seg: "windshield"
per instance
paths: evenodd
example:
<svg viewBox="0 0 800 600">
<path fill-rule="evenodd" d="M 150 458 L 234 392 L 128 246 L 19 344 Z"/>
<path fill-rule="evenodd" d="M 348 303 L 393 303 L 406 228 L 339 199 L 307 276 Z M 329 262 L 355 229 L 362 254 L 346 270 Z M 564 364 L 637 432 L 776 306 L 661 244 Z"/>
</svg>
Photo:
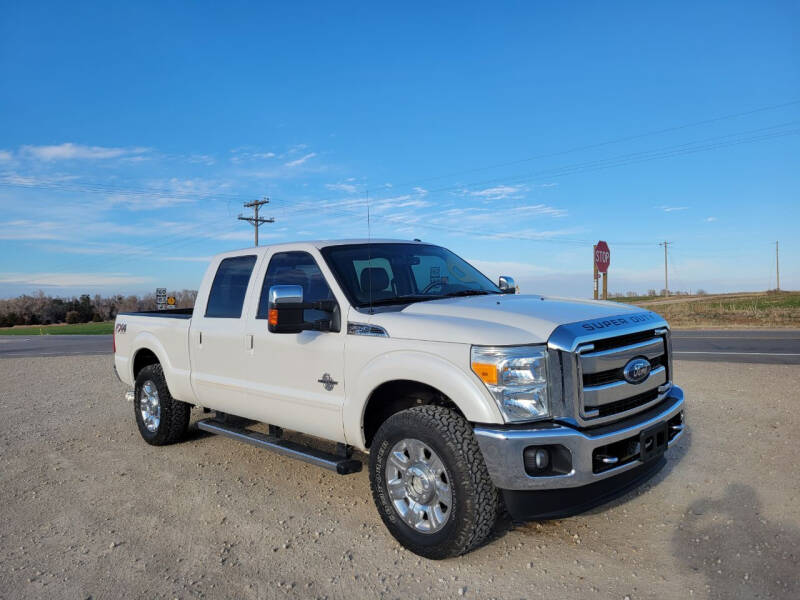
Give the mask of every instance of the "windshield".
<svg viewBox="0 0 800 600">
<path fill-rule="evenodd" d="M 321 252 L 352 304 L 357 307 L 415 302 L 453 296 L 501 293 L 495 285 L 474 267 L 445 248 L 431 245 L 406 243 L 377 243 L 323 247 Z"/>
</svg>

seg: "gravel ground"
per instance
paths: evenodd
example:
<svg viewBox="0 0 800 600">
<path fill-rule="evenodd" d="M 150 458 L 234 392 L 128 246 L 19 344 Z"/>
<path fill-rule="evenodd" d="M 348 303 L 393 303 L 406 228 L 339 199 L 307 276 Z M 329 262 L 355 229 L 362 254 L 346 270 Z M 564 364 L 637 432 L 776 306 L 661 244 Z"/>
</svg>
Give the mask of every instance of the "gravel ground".
<svg viewBox="0 0 800 600">
<path fill-rule="evenodd" d="M 0 598 L 223 598 L 420 598 L 687 598 L 800 598 L 800 469 L 797 464 L 800 372 L 797 366 L 677 362 L 676 369 L 688 395 L 690 432 L 668 454 L 668 464 L 647 484 L 612 503 L 574 518 L 513 526 L 488 545 L 458 559 L 432 563 L 402 550 L 385 531 L 370 498 L 367 473 L 343 477 L 235 442 L 194 431 L 189 442 L 165 448 L 148 447 L 138 436 L 130 405 L 122 400 L 124 389 L 111 372 L 110 356 L 0 359 L 0 461 Z"/>
</svg>

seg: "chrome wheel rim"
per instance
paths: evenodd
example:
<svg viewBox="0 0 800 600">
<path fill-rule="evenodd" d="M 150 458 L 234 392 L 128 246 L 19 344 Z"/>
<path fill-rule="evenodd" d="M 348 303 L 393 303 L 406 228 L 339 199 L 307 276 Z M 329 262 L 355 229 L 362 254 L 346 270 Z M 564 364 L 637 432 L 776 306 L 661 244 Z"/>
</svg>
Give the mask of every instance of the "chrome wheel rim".
<svg viewBox="0 0 800 600">
<path fill-rule="evenodd" d="M 452 498 L 451 479 L 440 457 L 428 446 L 419 440 L 410 438 L 398 441 L 392 448 L 389 454 L 385 471 L 386 487 L 394 509 L 406 524 L 416 531 L 429 534 L 441 530 L 449 519 L 452 511 Z"/>
<path fill-rule="evenodd" d="M 153 432 L 157 431 L 160 423 L 160 404 L 159 397 L 156 385 L 151 380 L 147 380 L 141 387 L 139 395 L 139 408 L 142 420 L 145 427 L 149 432 Z"/>
</svg>

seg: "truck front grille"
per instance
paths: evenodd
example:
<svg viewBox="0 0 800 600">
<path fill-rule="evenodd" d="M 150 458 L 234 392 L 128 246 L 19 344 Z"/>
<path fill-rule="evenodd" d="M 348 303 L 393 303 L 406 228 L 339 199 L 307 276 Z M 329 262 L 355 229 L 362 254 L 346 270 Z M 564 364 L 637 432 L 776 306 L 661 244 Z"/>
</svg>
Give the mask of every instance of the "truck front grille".
<svg viewBox="0 0 800 600">
<path fill-rule="evenodd" d="M 606 421 L 631 415 L 646 409 L 663 399 L 670 385 L 669 342 L 667 329 L 653 329 L 632 334 L 595 340 L 580 345 L 576 352 L 578 370 L 579 402 L 582 419 L 588 422 Z M 642 357 L 650 361 L 651 369 L 646 379 L 639 383 L 630 383 L 625 379 L 623 371 L 630 360 Z"/>
</svg>

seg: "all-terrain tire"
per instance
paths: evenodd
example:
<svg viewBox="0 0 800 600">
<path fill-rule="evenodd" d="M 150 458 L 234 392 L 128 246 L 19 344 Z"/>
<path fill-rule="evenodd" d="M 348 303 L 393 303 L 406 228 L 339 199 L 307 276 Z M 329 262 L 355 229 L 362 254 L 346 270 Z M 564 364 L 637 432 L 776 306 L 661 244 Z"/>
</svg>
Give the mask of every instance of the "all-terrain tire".
<svg viewBox="0 0 800 600">
<path fill-rule="evenodd" d="M 396 413 L 383 423 L 374 437 L 370 450 L 370 483 L 375 504 L 386 527 L 399 543 L 415 554 L 431 559 L 443 559 L 464 554 L 485 542 L 492 532 L 499 510 L 499 494 L 491 480 L 478 444 L 470 425 L 463 417 L 446 407 L 427 405 L 415 407 Z M 431 533 L 417 531 L 405 522 L 392 503 L 387 482 L 386 471 L 391 450 L 400 441 L 408 438 L 420 441 L 436 453 L 447 471 L 452 497 L 449 516 L 441 529 Z"/>
<path fill-rule="evenodd" d="M 137 376 L 135 384 L 134 413 L 139 431 L 143 439 L 149 444 L 157 446 L 172 444 L 184 439 L 189 425 L 191 405 L 174 399 L 170 393 L 160 364 L 152 364 L 143 368 Z M 145 424 L 141 409 L 141 405 L 144 387 L 149 381 L 157 392 L 160 409 L 160 415 L 157 426 L 153 432 Z"/>
</svg>

